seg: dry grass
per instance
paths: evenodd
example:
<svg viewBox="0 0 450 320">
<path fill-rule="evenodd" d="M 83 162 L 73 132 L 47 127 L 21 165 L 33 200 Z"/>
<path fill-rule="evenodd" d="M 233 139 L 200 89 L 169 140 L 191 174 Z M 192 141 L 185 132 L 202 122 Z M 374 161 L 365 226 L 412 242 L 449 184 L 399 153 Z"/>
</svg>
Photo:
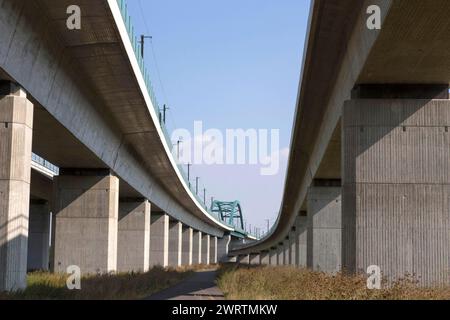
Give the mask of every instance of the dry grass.
<svg viewBox="0 0 450 320">
<path fill-rule="evenodd" d="M 395 283 L 391 287 L 378 290 L 367 290 L 366 285 L 367 278 L 361 276 L 347 276 L 340 274 L 333 276 L 318 272 L 313 272 L 309 270 L 289 267 L 239 267 L 228 265 L 222 267 L 219 272 L 218 285 L 223 291 L 227 299 L 246 300 L 334 300 L 404 300 L 409 299 L 418 300 L 441 299 L 450 299 L 450 287 L 436 288 L 420 288 L 411 279 L 404 279 Z"/>
<path fill-rule="evenodd" d="M 81 283 L 81 290 L 68 290 L 66 286 L 67 275 L 62 274 L 40 273 L 32 273 L 28 275 L 28 286 L 26 290 L 10 294 L 0 293 L 0 299 L 58 299 L 62 300 L 71 299 L 82 300 L 87 299 L 91 300 L 118 299 L 140 299 L 162 290 L 175 284 L 192 274 L 192 269 L 196 270 L 200 268 L 196 266 L 192 268 L 166 269 L 159 267 L 152 268 L 148 273 L 124 273 L 112 275 L 88 276 L 82 278 Z"/>
</svg>

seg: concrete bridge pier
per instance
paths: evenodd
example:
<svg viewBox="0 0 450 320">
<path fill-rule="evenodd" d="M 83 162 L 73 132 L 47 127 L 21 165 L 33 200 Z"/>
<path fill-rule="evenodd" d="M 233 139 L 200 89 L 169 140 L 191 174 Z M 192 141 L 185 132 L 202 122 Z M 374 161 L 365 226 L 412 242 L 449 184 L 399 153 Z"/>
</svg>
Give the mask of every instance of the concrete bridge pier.
<svg viewBox="0 0 450 320">
<path fill-rule="evenodd" d="M 210 264 L 216 264 L 217 262 L 217 244 L 218 240 L 216 236 L 210 236 Z"/>
<path fill-rule="evenodd" d="M 120 272 L 138 272 L 142 271 L 145 272 L 149 270 L 150 248 L 150 225 L 151 205 L 147 199 L 120 199 L 119 206 L 118 238 L 117 269 Z"/>
<path fill-rule="evenodd" d="M 260 254 L 260 259 L 259 263 L 260 265 L 264 265 L 266 266 L 270 264 L 270 258 L 269 251 L 262 251 Z"/>
<path fill-rule="evenodd" d="M 210 263 L 210 235 L 208 234 L 202 234 L 202 259 L 201 263 L 204 264 L 209 265 Z"/>
<path fill-rule="evenodd" d="M 294 225 L 291 230 L 289 234 L 289 245 L 290 255 L 289 264 L 292 266 L 296 266 L 297 264 L 296 260 L 297 262 L 298 243 L 297 230 L 295 225 Z"/>
<path fill-rule="evenodd" d="M 29 225 L 28 247 L 27 268 L 28 271 L 35 271 L 37 270 L 48 271 L 50 267 L 49 264 L 50 242 L 50 206 L 48 200 L 32 199 L 30 204 Z"/>
<path fill-rule="evenodd" d="M 344 104 L 342 124 L 343 184 L 343 262 L 346 269 L 352 272 L 365 272 L 370 265 L 377 265 L 389 280 L 403 277 L 406 273 L 414 274 L 423 285 L 450 284 L 450 213 L 449 209 L 450 197 L 450 102 L 448 95 L 448 85 L 366 85 L 353 92 L 352 99 Z"/>
<path fill-rule="evenodd" d="M 258 253 L 253 253 L 249 255 L 249 264 L 254 265 L 259 265 L 260 263 L 260 254 Z"/>
<path fill-rule="evenodd" d="M 193 229 L 190 227 L 183 226 L 182 233 L 182 255 L 181 264 L 184 265 L 189 265 L 189 266 L 193 264 Z"/>
<path fill-rule="evenodd" d="M 286 266 L 290 265 L 291 257 L 291 249 L 289 236 L 284 240 L 283 247 L 284 252 L 283 257 L 283 265 Z"/>
<path fill-rule="evenodd" d="M 117 248 L 119 193 L 119 179 L 107 169 L 68 169 L 60 168 L 60 175 L 54 178 L 54 205 L 52 246 L 53 254 L 53 272 L 66 272 L 68 267 L 74 265 L 79 266 L 83 274 L 105 273 L 117 270 Z"/>
<path fill-rule="evenodd" d="M 202 248 L 202 235 L 201 231 L 194 230 L 193 233 L 193 263 L 194 265 L 203 263 L 202 262 L 202 254 L 201 256 Z"/>
<path fill-rule="evenodd" d="M 296 266 L 300 268 L 307 268 L 307 213 L 302 211 L 298 217 L 297 215 L 296 222 L 296 228 L 297 232 L 296 234 L 297 242 L 298 246 L 296 254 Z"/>
<path fill-rule="evenodd" d="M 151 212 L 151 216 L 150 249 L 150 266 L 158 266 L 167 267 L 169 264 L 169 217 L 167 214 L 160 212 Z"/>
<path fill-rule="evenodd" d="M 280 242 L 278 245 L 277 252 L 277 266 L 281 266 L 284 265 L 284 251 L 285 253 L 284 246 L 284 242 Z"/>
<path fill-rule="evenodd" d="M 224 235 L 223 237 L 217 240 L 217 256 L 218 262 L 228 262 L 229 260 L 228 255 L 229 249 L 229 245 L 231 241 L 231 235 Z"/>
<path fill-rule="evenodd" d="M 181 266 L 182 262 L 182 249 L 183 251 L 182 244 L 182 230 L 183 226 L 181 222 L 175 221 L 169 221 L 169 242 L 168 265 L 172 267 L 177 267 Z"/>
<path fill-rule="evenodd" d="M 341 239 L 342 235 L 341 216 L 341 193 L 340 180 L 332 181 L 319 181 L 315 180 L 309 190 L 307 195 L 308 229 L 308 236 L 307 245 L 308 247 L 307 266 L 313 270 L 333 273 L 341 271 Z"/>
<path fill-rule="evenodd" d="M 29 209 L 32 141 L 33 115 L 33 105 L 27 98 L 25 91 L 11 82 L 1 81 L 0 86 L 0 209 L 0 291 L 7 290 L 15 290 L 25 288 L 26 284 Z"/>
<path fill-rule="evenodd" d="M 278 253 L 276 248 L 271 248 L 269 251 L 269 264 L 272 266 L 277 266 L 278 264 Z"/>
<path fill-rule="evenodd" d="M 249 265 L 250 261 L 250 255 L 248 254 L 241 254 L 243 255 L 238 255 L 237 259 L 237 263 L 240 264 L 244 264 Z"/>
</svg>

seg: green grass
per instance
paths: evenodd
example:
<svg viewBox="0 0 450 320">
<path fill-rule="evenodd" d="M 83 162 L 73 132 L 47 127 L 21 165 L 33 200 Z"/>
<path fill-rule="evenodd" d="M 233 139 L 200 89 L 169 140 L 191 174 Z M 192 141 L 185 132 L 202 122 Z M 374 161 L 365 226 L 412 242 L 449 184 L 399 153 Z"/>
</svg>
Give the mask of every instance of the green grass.
<svg viewBox="0 0 450 320">
<path fill-rule="evenodd" d="M 366 286 L 367 279 L 363 276 L 347 276 L 342 274 L 332 275 L 308 270 L 289 267 L 257 267 L 226 265 L 219 270 L 218 279 L 218 284 L 227 299 L 246 300 L 325 300 L 403 300 L 412 299 L 416 300 L 445 299 L 450 299 L 450 287 L 428 288 L 420 287 L 408 277 L 393 284 L 389 287 L 385 286 L 380 290 L 368 290 Z"/>
<path fill-rule="evenodd" d="M 122 300 L 135 299 L 141 299 L 169 287 L 174 285 L 192 274 L 193 271 L 200 267 L 172 269 L 165 269 L 160 267 L 156 267 L 145 273 L 125 273 L 95 276 L 86 276 L 81 279 L 81 290 L 69 290 L 66 286 L 66 280 L 69 275 L 61 274 L 55 274 L 38 272 L 29 274 L 27 279 L 28 285 L 25 290 L 13 293 L 0 293 L 0 299 L 55 299 L 62 300 L 71 299 L 82 300 L 87 299 L 91 300 L 118 299 Z"/>
</svg>

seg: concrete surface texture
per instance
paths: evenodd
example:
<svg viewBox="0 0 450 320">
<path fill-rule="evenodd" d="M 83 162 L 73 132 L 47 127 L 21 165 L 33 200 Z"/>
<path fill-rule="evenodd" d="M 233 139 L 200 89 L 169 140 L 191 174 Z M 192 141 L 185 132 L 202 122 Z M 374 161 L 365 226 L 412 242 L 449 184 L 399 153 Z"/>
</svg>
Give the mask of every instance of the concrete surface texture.
<svg viewBox="0 0 450 320">
<path fill-rule="evenodd" d="M 182 249 L 183 251 L 182 244 L 182 229 L 183 227 L 181 222 L 169 221 L 169 238 L 168 261 L 168 265 L 174 267 L 181 266 L 182 262 Z"/>
<path fill-rule="evenodd" d="M 150 250 L 150 266 L 154 266 L 158 265 L 160 266 L 167 267 L 169 264 L 169 215 L 162 213 L 151 212 Z"/>
<path fill-rule="evenodd" d="M 289 235 L 289 241 L 290 259 L 289 264 L 293 266 L 299 265 L 297 263 L 298 243 L 297 231 L 295 226 L 294 226 Z"/>
<path fill-rule="evenodd" d="M 406 273 L 415 274 L 423 284 L 450 283 L 449 270 L 450 270 L 449 229 L 450 213 L 448 209 L 450 189 L 450 164 L 449 160 L 450 144 L 449 129 L 450 123 L 450 100 L 408 99 L 356 99 L 346 102 L 344 107 L 343 120 L 343 155 L 344 159 L 343 186 L 343 224 L 344 228 L 343 249 L 344 266 L 352 271 L 365 270 L 370 265 L 378 265 L 385 276 L 392 279 L 404 276 Z"/>
<path fill-rule="evenodd" d="M 218 262 L 225 262 L 229 261 L 229 255 L 228 257 L 229 248 L 231 240 L 231 235 L 227 235 L 222 238 L 218 238 L 217 241 L 217 256 Z"/>
<path fill-rule="evenodd" d="M 61 171 L 59 176 L 54 179 L 54 203 L 52 247 L 54 260 L 52 268 L 53 272 L 66 272 L 68 267 L 74 265 L 79 266 L 83 274 L 89 273 L 93 274 L 104 273 L 117 270 L 117 247 L 118 225 L 119 195 L 119 179 L 107 170 L 68 170 L 67 172 Z"/>
<path fill-rule="evenodd" d="M 184 265 L 192 265 L 193 263 L 193 229 L 189 227 L 183 226 L 182 233 L 182 253 L 181 264 Z"/>
<path fill-rule="evenodd" d="M 210 264 L 210 235 L 206 234 L 202 234 L 202 240 L 201 238 L 202 246 L 202 263 L 205 264 Z"/>
<path fill-rule="evenodd" d="M 119 203 L 118 239 L 117 268 L 118 272 L 144 271 L 148 271 L 150 263 L 150 225 L 151 205 L 148 200 L 142 199 L 121 199 Z"/>
<path fill-rule="evenodd" d="M 298 216 L 296 220 L 297 239 L 298 243 L 298 249 L 296 258 L 296 262 L 297 266 L 303 268 L 307 267 L 307 217 L 305 216 Z"/>
<path fill-rule="evenodd" d="M 51 216 L 49 203 L 44 200 L 31 200 L 30 206 L 29 221 L 28 246 L 27 267 L 27 271 L 48 271 L 49 269 L 50 232 L 50 222 Z"/>
<path fill-rule="evenodd" d="M 0 290 L 11 290 L 24 288 L 26 284 L 29 209 L 30 193 L 31 160 L 33 119 L 33 104 L 27 100 L 24 90 L 9 83 L 0 83 L 2 92 L 0 96 L 0 193 L 1 197 L 0 206 Z"/>
<path fill-rule="evenodd" d="M 254 265 L 259 265 L 260 263 L 260 254 L 257 254 L 253 253 L 249 255 L 249 264 Z"/>
<path fill-rule="evenodd" d="M 264 265 L 270 265 L 270 258 L 269 251 L 264 251 L 260 253 L 260 259 L 259 264 Z"/>
<path fill-rule="evenodd" d="M 193 264 L 201 264 L 202 260 L 201 258 L 202 248 L 201 246 L 202 242 L 201 240 L 202 236 L 200 231 L 193 230 Z"/>
<path fill-rule="evenodd" d="M 307 208 L 308 216 L 307 262 L 308 267 L 314 270 L 332 273 L 341 271 L 341 240 L 342 234 L 341 215 L 341 187 L 311 187 L 308 194 Z"/>
<path fill-rule="evenodd" d="M 210 236 L 210 244 L 209 257 L 210 255 L 209 262 L 211 264 L 216 264 L 217 262 L 217 237 L 213 236 Z"/>
<path fill-rule="evenodd" d="M 283 246 L 284 253 L 283 256 L 283 265 L 289 265 L 291 262 L 291 249 L 290 240 L 288 236 L 284 241 Z"/>
</svg>

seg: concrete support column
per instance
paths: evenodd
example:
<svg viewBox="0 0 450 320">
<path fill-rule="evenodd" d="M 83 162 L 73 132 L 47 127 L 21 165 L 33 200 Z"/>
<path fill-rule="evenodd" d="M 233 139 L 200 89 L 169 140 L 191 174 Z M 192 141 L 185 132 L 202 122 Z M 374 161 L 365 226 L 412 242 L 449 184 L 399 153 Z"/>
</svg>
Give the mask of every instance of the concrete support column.
<svg viewBox="0 0 450 320">
<path fill-rule="evenodd" d="M 169 224 L 169 266 L 176 267 L 181 266 L 182 262 L 182 230 L 183 226 L 181 222 L 175 221 L 170 221 Z"/>
<path fill-rule="evenodd" d="M 292 266 L 296 266 L 297 264 L 298 241 L 296 225 L 294 226 L 290 232 L 289 237 L 289 245 L 290 255 L 289 264 Z"/>
<path fill-rule="evenodd" d="M 144 199 L 121 199 L 119 203 L 118 241 L 117 268 L 118 272 L 129 272 L 133 271 L 137 272 L 141 271 L 145 272 L 149 270 L 150 244 L 150 218 L 151 206 L 148 200 Z"/>
<path fill-rule="evenodd" d="M 202 237 L 202 263 L 208 265 L 210 264 L 210 235 L 208 234 L 203 234 Z"/>
<path fill-rule="evenodd" d="M 278 264 L 278 253 L 276 248 L 271 248 L 269 252 L 269 261 L 271 266 L 277 266 Z"/>
<path fill-rule="evenodd" d="M 26 93 L 20 88 L 9 82 L 0 82 L 0 291 L 5 291 L 21 289 L 26 286 L 28 225 L 30 194 L 31 155 L 32 145 L 33 104 L 27 100 Z"/>
<path fill-rule="evenodd" d="M 215 236 L 210 236 L 210 263 L 212 264 L 216 264 L 217 262 L 217 237 Z"/>
<path fill-rule="evenodd" d="M 119 179 L 108 170 L 94 169 L 60 169 L 60 175 L 54 178 L 54 192 L 53 239 L 53 271 L 58 272 L 66 272 L 67 268 L 72 265 L 79 266 L 83 274 L 105 273 L 117 270 L 117 248 L 119 193 Z"/>
<path fill-rule="evenodd" d="M 279 244 L 277 250 L 277 265 L 280 266 L 284 265 L 284 251 L 285 253 L 284 247 L 284 243 L 282 242 L 280 243 Z"/>
<path fill-rule="evenodd" d="M 169 256 L 168 252 L 169 248 L 169 217 L 167 214 L 155 212 L 151 213 L 150 252 L 150 266 L 158 266 L 167 267 L 169 264 Z"/>
<path fill-rule="evenodd" d="M 341 271 L 341 237 L 342 233 L 341 218 L 341 187 L 327 186 L 313 186 L 308 190 L 307 201 L 308 215 L 307 266 L 316 271 L 321 271 L 331 273 Z M 336 181 L 335 184 L 340 185 L 340 181 Z"/>
<path fill-rule="evenodd" d="M 260 259 L 259 264 L 262 265 L 269 265 L 270 263 L 270 258 L 269 251 L 262 251 L 260 254 Z"/>
<path fill-rule="evenodd" d="M 29 223 L 28 253 L 27 264 L 27 269 L 30 271 L 34 271 L 39 270 L 48 271 L 49 269 L 50 234 L 50 209 L 48 201 L 42 200 L 31 200 L 30 208 Z"/>
<path fill-rule="evenodd" d="M 302 212 L 296 219 L 296 233 L 297 243 L 296 262 L 296 266 L 303 268 L 307 268 L 307 216 L 306 212 Z"/>
<path fill-rule="evenodd" d="M 258 253 L 253 253 L 249 255 L 249 263 L 252 265 L 259 265 L 260 263 L 260 254 Z"/>
<path fill-rule="evenodd" d="M 290 265 L 291 257 L 291 253 L 290 240 L 288 236 L 284 241 L 284 246 L 283 244 L 284 250 L 283 261 L 283 265 L 288 266 L 286 265 Z"/>
<path fill-rule="evenodd" d="M 249 258 L 249 254 L 241 254 L 243 255 L 238 255 L 237 259 L 237 263 L 240 264 L 247 264 L 247 266 L 250 262 Z"/>
<path fill-rule="evenodd" d="M 422 285 L 449 284 L 450 254 L 450 160 L 450 100 L 434 100 L 432 95 L 428 95 L 422 90 L 414 90 L 413 94 L 406 96 L 402 94 L 389 98 L 378 91 L 379 96 L 348 101 L 344 104 L 342 134 L 343 173 L 343 263 L 345 268 L 352 272 L 366 272 L 368 266 L 377 265 L 388 279 L 395 279 L 403 276 L 407 273 L 414 274 Z M 448 99 L 448 85 L 444 89 L 444 93 Z"/>
<path fill-rule="evenodd" d="M 218 239 L 217 246 L 218 263 L 219 262 L 228 262 L 229 260 L 228 254 L 229 250 L 229 245 L 231 241 L 231 235 L 224 235 L 222 238 Z"/>
<path fill-rule="evenodd" d="M 181 264 L 184 265 L 192 265 L 193 263 L 193 229 L 189 227 L 183 227 L 182 236 L 182 255 Z"/>
<path fill-rule="evenodd" d="M 202 236 L 200 231 L 193 230 L 193 263 L 194 265 L 199 264 L 201 264 L 201 242 Z"/>
</svg>

